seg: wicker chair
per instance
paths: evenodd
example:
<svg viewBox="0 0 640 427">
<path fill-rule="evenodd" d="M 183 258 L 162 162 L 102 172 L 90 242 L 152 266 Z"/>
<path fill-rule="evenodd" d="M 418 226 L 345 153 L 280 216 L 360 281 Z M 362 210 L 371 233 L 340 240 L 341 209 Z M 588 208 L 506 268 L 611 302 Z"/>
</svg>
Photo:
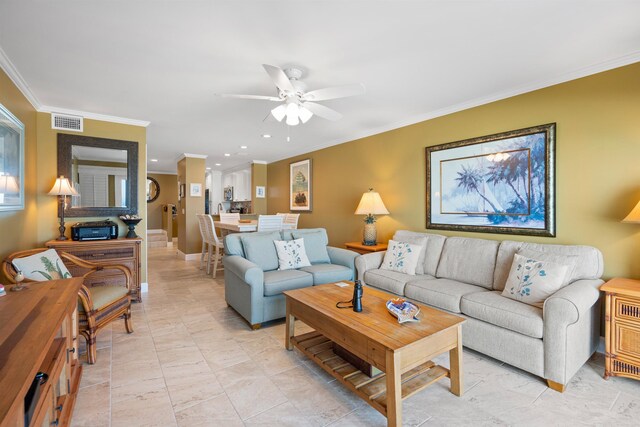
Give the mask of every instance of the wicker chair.
<svg viewBox="0 0 640 427">
<path fill-rule="evenodd" d="M 97 332 L 112 321 L 120 317 L 124 318 L 127 333 L 133 333 L 133 327 L 131 317 L 131 300 L 129 295 L 132 279 L 131 272 L 128 267 L 121 265 L 111 265 L 105 266 L 86 261 L 64 252 L 57 253 L 66 265 L 72 264 L 88 271 L 82 275 L 83 279 L 97 271 L 106 270 L 118 270 L 124 274 L 126 281 L 126 287 L 113 285 L 96 286 L 91 288 L 83 285 L 79 293 L 78 315 L 79 331 L 85 338 L 87 346 L 87 358 L 89 364 L 94 364 L 96 360 L 96 338 Z M 12 263 L 14 259 L 30 256 L 46 251 L 47 247 L 12 253 L 2 262 L 2 271 L 4 275 L 11 283 L 15 283 L 14 277 L 17 271 Z M 38 282 L 25 279 L 25 282 L 37 283 Z"/>
</svg>

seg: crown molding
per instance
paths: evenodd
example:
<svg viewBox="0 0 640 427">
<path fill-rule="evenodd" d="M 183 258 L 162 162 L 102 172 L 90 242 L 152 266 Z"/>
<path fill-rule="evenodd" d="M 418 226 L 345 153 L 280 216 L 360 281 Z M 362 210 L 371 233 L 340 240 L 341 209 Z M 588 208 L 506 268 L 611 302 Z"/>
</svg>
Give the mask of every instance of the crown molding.
<svg viewBox="0 0 640 427">
<path fill-rule="evenodd" d="M 38 110 L 39 112 L 50 113 L 57 113 L 78 116 L 88 119 L 123 124 L 148 128 L 151 122 L 142 120 L 126 118 L 83 111 L 50 106 L 41 106 Z"/>
<path fill-rule="evenodd" d="M 35 95 L 25 80 L 21 75 L 15 66 L 4 51 L 0 45 L 0 67 L 7 75 L 29 102 L 38 112 L 51 113 L 58 113 L 79 116 L 89 119 L 124 124 L 143 127 L 148 127 L 151 122 L 140 120 L 120 117 L 58 107 L 47 106 L 42 104 Z"/>
<path fill-rule="evenodd" d="M 268 162 L 271 163 L 288 159 L 304 154 L 386 132 L 465 110 L 498 101 L 538 90 L 603 72 L 635 63 L 640 61 L 640 50 L 627 55 L 578 69 L 572 72 L 562 74 L 552 78 L 538 81 L 509 90 L 471 100 L 419 115 L 370 130 L 366 132 L 356 133 L 346 137 L 326 142 L 301 150 L 293 150 L 285 157 L 280 157 Z"/>
<path fill-rule="evenodd" d="M 151 174 L 166 175 L 173 175 L 177 176 L 177 172 L 158 171 L 147 170 L 147 174 Z"/>
<path fill-rule="evenodd" d="M 179 161 L 185 158 L 192 158 L 207 159 L 208 157 L 208 155 L 197 154 L 189 153 L 182 153 L 177 157 L 176 161 Z"/>
<path fill-rule="evenodd" d="M 36 110 L 39 110 L 41 104 L 37 98 L 33 93 L 14 65 L 0 46 L 0 66 L 11 80 Z"/>
</svg>

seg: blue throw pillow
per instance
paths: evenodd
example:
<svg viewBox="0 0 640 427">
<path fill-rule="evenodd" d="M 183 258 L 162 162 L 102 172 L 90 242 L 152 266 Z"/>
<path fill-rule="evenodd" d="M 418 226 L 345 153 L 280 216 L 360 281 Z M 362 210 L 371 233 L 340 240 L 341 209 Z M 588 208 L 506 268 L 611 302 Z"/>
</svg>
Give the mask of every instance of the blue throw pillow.
<svg viewBox="0 0 640 427">
<path fill-rule="evenodd" d="M 326 245 L 325 235 L 321 231 L 309 233 L 310 232 L 300 232 L 292 231 L 292 235 L 294 239 L 303 239 L 305 250 L 311 264 L 328 264 L 331 262 L 329 256 Z"/>
</svg>

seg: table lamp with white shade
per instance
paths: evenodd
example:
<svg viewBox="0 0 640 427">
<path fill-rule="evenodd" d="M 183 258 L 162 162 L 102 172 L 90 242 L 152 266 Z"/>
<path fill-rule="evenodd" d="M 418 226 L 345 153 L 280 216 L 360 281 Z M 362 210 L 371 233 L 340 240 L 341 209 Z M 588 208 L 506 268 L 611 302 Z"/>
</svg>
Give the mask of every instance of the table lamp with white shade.
<svg viewBox="0 0 640 427">
<path fill-rule="evenodd" d="M 76 196 L 79 194 L 77 192 L 70 183 L 68 179 L 61 175 L 59 178 L 57 178 L 50 192 L 48 193 L 49 195 L 58 196 L 60 205 L 59 207 L 60 217 L 60 224 L 59 228 L 60 234 L 56 240 L 61 240 L 59 241 L 67 240 L 67 237 L 65 236 L 64 213 L 66 206 L 66 196 Z"/>
<path fill-rule="evenodd" d="M 623 222 L 636 223 L 640 223 L 640 202 L 638 202 L 634 208 L 631 211 L 622 221 Z"/>
<path fill-rule="evenodd" d="M 364 220 L 365 224 L 363 232 L 363 245 L 370 246 L 375 246 L 377 243 L 377 232 L 375 223 L 376 219 L 374 215 L 384 215 L 389 214 L 378 192 L 373 191 L 371 187 L 368 192 L 364 193 L 355 212 L 356 215 L 366 215 Z"/>
</svg>

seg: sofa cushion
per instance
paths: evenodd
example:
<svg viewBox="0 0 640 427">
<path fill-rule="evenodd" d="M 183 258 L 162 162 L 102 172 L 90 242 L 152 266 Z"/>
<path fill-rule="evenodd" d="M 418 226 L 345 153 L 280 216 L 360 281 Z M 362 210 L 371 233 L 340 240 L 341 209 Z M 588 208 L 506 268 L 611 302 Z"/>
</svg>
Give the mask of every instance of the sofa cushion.
<svg viewBox="0 0 640 427">
<path fill-rule="evenodd" d="M 421 245 L 412 244 L 407 242 L 400 242 L 389 239 L 388 248 L 385 253 L 384 259 L 380 267 L 381 269 L 394 271 L 411 275 L 416 275 L 416 266 L 417 266 L 421 255 L 424 251 L 424 247 Z M 423 239 L 425 245 L 427 240 Z"/>
<path fill-rule="evenodd" d="M 268 271 L 264 273 L 264 296 L 270 296 L 279 295 L 284 291 L 308 287 L 313 285 L 313 276 L 309 273 L 298 270 L 278 270 L 274 271 Z"/>
<path fill-rule="evenodd" d="M 244 233 L 241 237 L 243 248 L 247 259 L 260 267 L 264 271 L 269 271 L 278 269 L 279 265 L 277 252 L 274 244 L 274 240 L 280 240 L 280 232 L 266 232 L 264 233 Z"/>
<path fill-rule="evenodd" d="M 364 280 L 367 285 L 382 289 L 398 295 L 404 295 L 406 283 L 413 280 L 417 277 L 413 276 L 407 274 L 389 270 L 377 269 L 373 269 L 365 272 L 364 275 Z M 434 277 L 428 276 L 420 276 L 423 277 Z"/>
<path fill-rule="evenodd" d="M 390 245 L 391 241 L 402 242 L 420 246 L 420 251 L 417 264 L 415 270 L 415 275 L 422 275 L 425 273 L 424 269 L 424 265 L 426 256 L 427 240 L 426 236 L 424 234 L 416 233 L 408 233 L 396 232 L 393 239 L 392 238 L 389 242 Z M 397 234 L 401 237 L 396 237 Z"/>
<path fill-rule="evenodd" d="M 503 297 L 499 291 L 486 292 L 469 294 L 464 296 L 461 303 L 462 313 L 473 318 L 535 338 L 543 338 L 543 310 L 539 308 Z"/>
<path fill-rule="evenodd" d="M 498 241 L 471 238 L 449 237 L 445 242 L 441 258 L 437 270 L 436 277 L 450 279 L 469 284 L 481 286 L 488 289 L 492 288 L 494 276 L 494 272 L 499 243 Z"/>
<path fill-rule="evenodd" d="M 318 264 L 322 263 L 329 264 L 330 260 L 327 249 L 327 239 L 326 232 L 319 231 L 311 232 L 300 232 L 299 230 L 295 230 L 290 233 L 294 239 L 304 239 L 305 250 L 311 264 Z"/>
<path fill-rule="evenodd" d="M 431 276 L 435 276 L 446 237 L 438 234 L 422 233 L 405 230 L 397 230 L 393 237 L 393 240 L 400 241 L 405 241 L 413 244 L 412 239 L 417 239 L 423 237 L 427 239 L 423 268 L 423 273 L 419 272 L 418 267 L 416 270 L 416 274 L 426 274 Z"/>
<path fill-rule="evenodd" d="M 236 255 L 241 257 L 246 258 L 241 238 L 244 233 L 229 233 L 224 238 L 224 249 L 225 255 Z"/>
<path fill-rule="evenodd" d="M 520 249 L 527 249 L 554 254 L 569 256 L 577 256 L 575 267 L 572 274 L 570 282 L 582 279 L 599 279 L 603 273 L 603 260 L 602 253 L 597 249 L 593 247 L 576 245 L 561 245 L 529 243 L 510 241 L 502 241 L 500 246 L 497 257 L 493 283 L 493 289 L 498 290 L 503 290 L 509 274 L 514 254 Z"/>
<path fill-rule="evenodd" d="M 306 254 L 303 239 L 295 239 L 290 241 L 274 240 L 274 244 L 277 252 L 279 264 L 278 270 L 297 269 L 301 267 L 310 266 L 310 262 Z"/>
<path fill-rule="evenodd" d="M 353 280 L 353 270 L 342 265 L 330 264 L 318 264 L 300 268 L 300 270 L 310 273 L 313 277 L 313 284 L 316 285 L 336 282 Z"/>
<path fill-rule="evenodd" d="M 405 293 L 407 297 L 432 306 L 452 312 L 457 313 L 461 313 L 460 303 L 463 296 L 465 295 L 479 292 L 484 293 L 488 292 L 485 288 L 448 279 L 435 279 L 431 278 L 417 279 L 414 278 L 406 284 Z"/>
<path fill-rule="evenodd" d="M 89 290 L 93 304 L 95 310 L 100 310 L 120 299 L 126 296 L 129 292 L 127 288 L 123 286 L 96 286 L 89 288 Z M 78 307 L 80 312 L 84 312 L 84 306 L 79 302 Z"/>
<path fill-rule="evenodd" d="M 569 279 L 573 266 L 561 264 L 555 262 L 529 258 L 519 253 L 515 254 L 511 270 L 504 289 L 502 293 L 504 297 L 542 308 L 545 300 L 560 289 L 565 281 Z"/>
</svg>

